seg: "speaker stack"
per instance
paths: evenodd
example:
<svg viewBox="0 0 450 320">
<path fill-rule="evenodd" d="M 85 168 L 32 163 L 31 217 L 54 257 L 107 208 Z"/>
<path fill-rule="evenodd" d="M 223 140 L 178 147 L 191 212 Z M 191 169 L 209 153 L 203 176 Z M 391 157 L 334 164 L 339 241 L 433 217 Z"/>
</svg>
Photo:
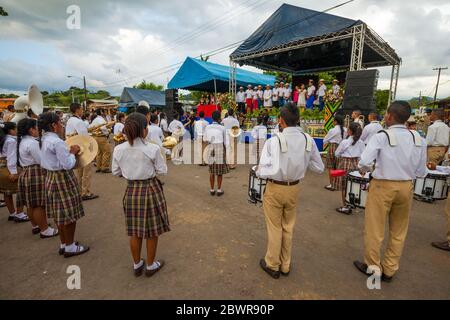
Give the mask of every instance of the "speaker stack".
<svg viewBox="0 0 450 320">
<path fill-rule="evenodd" d="M 165 92 L 166 112 L 169 122 L 173 120 L 174 116 L 174 113 L 177 112 L 178 114 L 182 113 L 182 105 L 183 104 L 179 103 L 178 96 L 178 90 L 176 89 L 166 89 Z"/>
<path fill-rule="evenodd" d="M 368 114 L 376 111 L 375 92 L 378 84 L 379 72 L 378 70 L 363 70 L 361 71 L 352 71 L 347 73 L 345 91 L 343 103 L 343 106 L 340 113 L 346 115 L 350 114 L 355 110 L 361 110 L 362 114 L 367 118 Z"/>
</svg>

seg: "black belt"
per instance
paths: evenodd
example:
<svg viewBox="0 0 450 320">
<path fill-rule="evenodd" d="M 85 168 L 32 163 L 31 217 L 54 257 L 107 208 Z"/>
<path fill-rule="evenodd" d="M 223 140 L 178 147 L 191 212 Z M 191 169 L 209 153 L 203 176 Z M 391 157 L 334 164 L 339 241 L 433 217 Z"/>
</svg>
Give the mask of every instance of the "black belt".
<svg viewBox="0 0 450 320">
<path fill-rule="evenodd" d="M 285 186 L 294 186 L 299 184 L 300 182 L 300 180 L 290 182 L 280 181 L 269 179 L 268 181 L 275 184 Z"/>
</svg>

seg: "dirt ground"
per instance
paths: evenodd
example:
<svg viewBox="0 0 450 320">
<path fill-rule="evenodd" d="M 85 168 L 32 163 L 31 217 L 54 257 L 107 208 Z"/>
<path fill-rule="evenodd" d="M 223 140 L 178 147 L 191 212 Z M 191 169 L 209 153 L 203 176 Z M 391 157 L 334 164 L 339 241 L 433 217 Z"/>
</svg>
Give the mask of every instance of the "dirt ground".
<svg viewBox="0 0 450 320">
<path fill-rule="evenodd" d="M 308 174 L 301 187 L 300 203 L 294 237 L 292 270 L 290 277 L 277 280 L 270 279 L 259 267 L 259 259 L 265 255 L 266 233 L 263 209 L 247 203 L 248 166 L 242 166 L 225 177 L 224 182 L 225 195 L 221 198 L 209 196 L 208 168 L 191 165 L 177 166 L 170 164 L 168 177 L 164 177 L 166 198 L 168 205 L 172 231 L 160 237 L 158 257 L 166 260 L 166 267 L 153 278 L 135 278 L 132 273 L 132 262 L 126 235 L 121 201 L 126 182 L 109 174 L 93 174 L 93 191 L 101 195 L 99 199 L 84 203 L 86 215 L 78 224 L 76 238 L 91 247 L 91 251 L 83 256 L 65 259 L 57 255 L 59 242 L 57 238 L 44 240 L 32 235 L 30 225 L 7 222 L 7 209 L 0 209 L 0 299 L 450 299 L 450 253 L 431 248 L 430 242 L 445 239 L 447 222 L 444 212 L 445 201 L 430 204 L 414 201 L 409 232 L 399 273 L 391 284 L 382 283 L 382 290 L 367 290 L 365 277 L 353 268 L 352 261 L 363 257 L 364 212 L 360 211 L 351 216 L 340 215 L 333 210 L 340 204 L 340 194 L 327 192 L 322 187 L 328 183 L 326 175 Z M 69 265 L 78 265 L 81 269 L 81 290 L 68 290 L 66 284 L 69 275 L 65 272 Z"/>
</svg>

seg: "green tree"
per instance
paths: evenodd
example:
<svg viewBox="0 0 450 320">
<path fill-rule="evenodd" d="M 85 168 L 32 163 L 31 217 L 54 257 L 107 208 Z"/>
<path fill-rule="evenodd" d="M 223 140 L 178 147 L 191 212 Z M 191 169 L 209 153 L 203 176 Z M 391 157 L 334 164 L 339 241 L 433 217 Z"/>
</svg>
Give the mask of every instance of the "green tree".
<svg viewBox="0 0 450 320">
<path fill-rule="evenodd" d="M 145 80 L 142 80 L 142 82 L 133 86 L 133 88 L 151 90 L 157 91 L 161 91 L 165 88 L 161 85 L 157 85 L 152 82 L 147 83 Z"/>
<path fill-rule="evenodd" d="M 377 113 L 381 115 L 385 114 L 386 111 L 388 106 L 389 94 L 389 90 L 377 90 L 375 94 L 376 103 L 376 107 Z"/>
<path fill-rule="evenodd" d="M 276 80 L 277 81 L 279 82 L 292 83 L 292 74 L 275 71 L 264 71 L 262 74 L 275 76 Z"/>
<path fill-rule="evenodd" d="M 8 16 L 8 13 L 3 9 L 4 8 L 0 6 L 0 16 Z"/>
</svg>

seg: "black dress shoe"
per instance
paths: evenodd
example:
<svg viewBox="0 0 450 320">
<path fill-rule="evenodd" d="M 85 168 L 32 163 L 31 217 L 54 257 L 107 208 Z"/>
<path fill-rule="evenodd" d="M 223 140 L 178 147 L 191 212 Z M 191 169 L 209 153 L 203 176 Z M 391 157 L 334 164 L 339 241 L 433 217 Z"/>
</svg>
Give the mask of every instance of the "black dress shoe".
<svg viewBox="0 0 450 320">
<path fill-rule="evenodd" d="M 286 273 L 285 273 L 281 271 L 280 272 L 281 275 L 287 277 L 288 275 L 289 277 L 290 271 Z"/>
<path fill-rule="evenodd" d="M 353 263 L 356 268 L 361 272 L 367 276 L 371 276 L 372 274 L 367 273 L 368 265 L 359 261 L 354 261 Z"/>
<path fill-rule="evenodd" d="M 381 279 L 383 281 L 388 283 L 392 282 L 393 278 L 392 276 L 390 277 L 386 275 L 383 273 Z"/>
<path fill-rule="evenodd" d="M 432 246 L 441 250 L 448 251 L 450 251 L 450 246 L 448 241 L 444 241 L 446 242 L 434 242 L 431 244 Z"/>
<path fill-rule="evenodd" d="M 143 262 L 141 267 L 137 268 L 139 269 L 134 269 L 133 267 L 135 277 L 138 277 L 142 275 L 145 267 L 146 266 L 145 261 L 146 260 L 140 260 Z"/>
<path fill-rule="evenodd" d="M 261 259 L 260 261 L 260 265 L 262 269 L 274 279 L 279 279 L 280 277 L 280 273 L 279 271 L 275 271 L 269 268 L 266 264 L 265 259 Z"/>
<path fill-rule="evenodd" d="M 39 234 L 41 231 L 42 230 L 38 227 L 36 228 L 32 228 L 32 234 L 35 235 Z"/>
</svg>

